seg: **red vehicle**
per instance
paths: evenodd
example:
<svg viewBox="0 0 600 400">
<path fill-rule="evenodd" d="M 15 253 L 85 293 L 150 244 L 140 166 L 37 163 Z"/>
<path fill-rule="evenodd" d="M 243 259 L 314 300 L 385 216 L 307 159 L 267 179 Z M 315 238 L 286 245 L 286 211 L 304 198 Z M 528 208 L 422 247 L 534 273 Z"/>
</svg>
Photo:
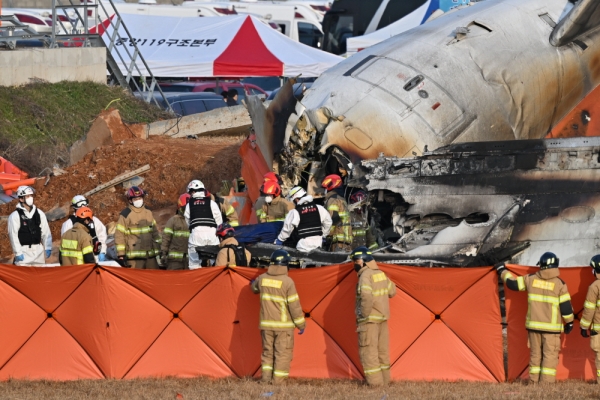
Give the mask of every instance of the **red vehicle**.
<svg viewBox="0 0 600 400">
<path fill-rule="evenodd" d="M 238 92 L 238 102 L 240 105 L 247 95 L 262 95 L 266 98 L 268 95 L 265 91 L 256 85 L 237 82 L 219 82 L 219 86 L 217 90 L 216 85 L 216 81 L 188 81 L 184 82 L 159 83 L 159 85 L 163 92 L 214 92 L 218 94 L 226 90 L 236 89 Z"/>
</svg>

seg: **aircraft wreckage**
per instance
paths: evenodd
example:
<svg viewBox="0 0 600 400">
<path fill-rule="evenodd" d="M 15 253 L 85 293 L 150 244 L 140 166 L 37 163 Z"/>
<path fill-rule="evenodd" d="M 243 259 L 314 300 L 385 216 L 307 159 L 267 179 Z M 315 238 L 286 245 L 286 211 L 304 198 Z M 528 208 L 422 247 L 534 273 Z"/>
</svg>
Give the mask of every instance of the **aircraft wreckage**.
<svg viewBox="0 0 600 400">
<path fill-rule="evenodd" d="M 551 249 L 561 257 L 561 265 L 586 265 L 600 245 L 598 233 L 600 138 L 542 139 L 600 83 L 600 1 L 581 0 L 575 4 L 567 0 L 489 0 L 451 11 L 423 25 L 356 54 L 324 73 L 299 101 L 292 94 L 291 84 L 283 88 L 267 110 L 253 98 L 249 105 L 258 144 L 269 167 L 281 174 L 287 187 L 300 184 L 316 195 L 320 194 L 319 182 L 327 174 L 349 171 L 348 187 L 368 189 L 371 218 L 383 237 L 394 244 L 379 257 L 418 264 L 485 265 L 504 259 L 532 266 L 542 253 Z"/>
</svg>

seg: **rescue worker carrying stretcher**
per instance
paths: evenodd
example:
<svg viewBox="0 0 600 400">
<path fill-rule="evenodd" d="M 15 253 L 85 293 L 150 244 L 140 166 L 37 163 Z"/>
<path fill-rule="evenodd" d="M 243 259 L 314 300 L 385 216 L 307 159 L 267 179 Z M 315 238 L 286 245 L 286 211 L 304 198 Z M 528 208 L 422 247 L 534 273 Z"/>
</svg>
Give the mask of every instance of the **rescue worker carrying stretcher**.
<svg viewBox="0 0 600 400">
<path fill-rule="evenodd" d="M 270 265 L 266 273 L 261 275 L 255 280 L 251 281 L 251 289 L 256 294 L 260 294 L 260 327 L 262 339 L 262 353 L 261 357 L 262 373 L 261 382 L 279 384 L 288 377 L 293 354 L 294 338 L 294 328 L 297 327 L 301 336 L 304 332 L 306 324 L 303 312 L 294 282 L 288 275 L 288 265 L 290 261 L 290 255 L 284 250 L 277 250 L 271 254 Z"/>
<path fill-rule="evenodd" d="M 528 291 L 528 308 L 525 326 L 528 332 L 528 344 L 530 349 L 529 378 L 532 383 L 544 382 L 549 383 L 555 382 L 560 346 L 560 334 L 564 331 L 567 335 L 572 331 L 574 316 L 569 292 L 566 283 L 559 278 L 559 260 L 555 254 L 548 252 L 542 255 L 538 263 L 540 271 L 534 274 L 515 277 L 503 264 L 497 264 L 495 268 L 508 289 L 516 291 Z M 564 322 L 564 327 L 561 319 L 561 315 Z"/>
<path fill-rule="evenodd" d="M 15 211 L 11 213 L 8 219 L 8 235 L 14 255 L 14 264 L 21 266 L 42 265 L 51 256 L 52 244 L 52 238 L 49 226 L 45 214 L 34 205 L 35 190 L 29 186 L 19 186 L 16 193 L 19 201 Z"/>
<path fill-rule="evenodd" d="M 330 251 L 337 251 L 350 252 L 352 249 L 351 245 L 353 240 L 350 216 L 348 209 L 348 205 L 344 197 L 342 189 L 342 178 L 338 175 L 333 174 L 325 177 L 322 182 L 322 186 L 325 190 L 325 206 L 331 217 L 333 226 L 329 234 L 329 241 L 331 242 Z"/>
<path fill-rule="evenodd" d="M 187 252 L 188 246 L 188 242 L 190 234 L 188 225 L 183 215 L 187 204 L 190 198 L 190 194 L 186 193 L 180 196 L 178 200 L 178 208 L 176 214 L 168 220 L 163 231 L 160 257 L 161 263 L 161 267 L 170 270 L 184 270 L 188 269 L 188 257 Z"/>
<path fill-rule="evenodd" d="M 202 263 L 196 250 L 196 246 L 215 246 L 220 243 L 216 235 L 216 228 L 223 223 L 223 221 L 220 209 L 216 202 L 212 201 L 209 194 L 200 180 L 193 180 L 188 185 L 188 192 L 191 197 L 184 211 L 184 216 L 189 227 L 190 235 L 188 245 L 189 268 L 192 269 L 202 268 Z"/>
<path fill-rule="evenodd" d="M 259 211 L 257 211 L 257 215 L 259 223 L 263 223 L 279 221 L 284 221 L 290 211 L 295 208 L 295 204 L 281 197 L 282 192 L 280 186 L 277 182 L 268 180 L 264 182 L 259 191 L 264 195 L 264 203 Z"/>
<path fill-rule="evenodd" d="M 387 385 L 390 381 L 389 331 L 387 321 L 390 317 L 389 304 L 389 298 L 396 295 L 396 285 L 389 280 L 384 272 L 380 271 L 370 251 L 363 246 L 353 250 L 350 257 L 354 263 L 354 269 L 358 275 L 358 281 L 356 291 L 356 305 L 355 309 L 357 321 L 357 328 L 359 343 L 359 354 L 367 384 L 372 386 Z"/>
<path fill-rule="evenodd" d="M 93 220 L 91 224 L 87 225 L 94 247 L 99 241 L 99 254 L 95 257 L 97 261 L 106 261 L 106 249 L 107 233 L 105 225 L 95 216 L 93 216 Z M 76 211 L 82 207 L 89 207 L 89 202 L 87 198 L 82 195 L 77 195 L 72 198 L 71 207 L 73 208 L 73 212 L 61 226 L 61 236 L 71 229 L 72 229 L 76 221 Z"/>
<path fill-rule="evenodd" d="M 251 258 L 251 254 L 242 244 L 241 246 L 234 237 L 235 229 L 228 224 L 222 224 L 217 229 L 217 235 L 220 241 L 219 247 L 222 249 L 217 254 L 215 266 L 221 266 L 234 267 L 239 266 L 246 267 L 250 265 Z"/>
<path fill-rule="evenodd" d="M 276 245 L 281 245 L 294 234 L 298 241 L 296 247 L 300 252 L 309 252 L 322 246 L 323 240 L 329 233 L 332 223 L 331 217 L 325 208 L 319 205 L 315 204 L 312 196 L 308 195 L 304 189 L 300 187 L 295 187 L 290 190 L 289 197 L 296 204 L 296 208 L 290 211 L 284 222 L 283 227 L 275 242 Z"/>
<path fill-rule="evenodd" d="M 360 190 L 350 196 L 350 211 L 352 227 L 352 234 L 353 238 L 352 247 L 354 248 L 362 246 L 365 246 L 371 250 L 376 250 L 379 246 L 373 227 L 370 225 L 368 215 L 366 204 L 367 196 L 365 192 Z"/>
<path fill-rule="evenodd" d="M 75 213 L 75 221 L 71 229 L 68 230 L 62 235 L 61 240 L 59 260 L 61 266 L 65 266 L 89 264 L 96 264 L 95 256 L 100 253 L 100 242 L 96 241 L 95 244 L 90 233 L 91 229 L 89 225 L 93 225 L 93 214 L 90 208 L 86 207 L 79 207 Z"/>
<path fill-rule="evenodd" d="M 127 191 L 127 198 L 130 205 L 120 213 L 117 223 L 114 237 L 117 253 L 119 263 L 124 266 L 130 266 L 137 269 L 158 269 L 158 263 L 157 258 L 160 252 L 161 238 L 151 211 L 144 206 L 144 198 L 146 194 L 141 188 L 134 186 Z"/>
<path fill-rule="evenodd" d="M 597 383 L 600 384 L 600 335 L 597 334 L 600 329 L 600 255 L 595 255 L 589 262 L 596 280 L 589 286 L 580 323 L 581 334 L 585 339 L 591 336 L 590 343 L 590 347 L 595 353 L 595 363 L 597 371 Z"/>
</svg>

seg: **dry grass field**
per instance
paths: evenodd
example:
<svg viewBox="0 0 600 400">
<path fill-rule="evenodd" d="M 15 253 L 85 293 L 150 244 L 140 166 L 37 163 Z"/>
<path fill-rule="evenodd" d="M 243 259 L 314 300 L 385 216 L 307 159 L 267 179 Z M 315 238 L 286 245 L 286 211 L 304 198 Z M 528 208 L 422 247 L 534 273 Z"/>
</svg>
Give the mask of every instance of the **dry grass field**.
<svg viewBox="0 0 600 400">
<path fill-rule="evenodd" d="M 0 399 L 28 400 L 77 399 L 226 399 L 325 399 L 329 400 L 338 399 L 350 400 L 357 399 L 389 400 L 396 399 L 547 399 L 600 399 L 600 387 L 590 382 L 572 381 L 562 382 L 552 385 L 528 385 L 524 383 L 500 384 L 458 382 L 400 382 L 381 389 L 367 387 L 357 381 L 309 380 L 291 380 L 284 386 L 262 385 L 252 380 L 226 379 L 214 380 L 200 378 L 196 379 L 155 379 L 122 381 L 118 380 L 80 381 L 70 382 L 26 381 L 9 381 L 0 383 Z"/>
</svg>

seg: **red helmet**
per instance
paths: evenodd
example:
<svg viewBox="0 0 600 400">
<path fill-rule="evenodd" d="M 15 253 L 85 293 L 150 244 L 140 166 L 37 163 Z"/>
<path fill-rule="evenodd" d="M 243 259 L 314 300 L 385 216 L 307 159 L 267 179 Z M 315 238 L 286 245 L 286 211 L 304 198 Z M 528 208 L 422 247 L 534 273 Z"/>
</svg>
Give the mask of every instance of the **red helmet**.
<svg viewBox="0 0 600 400">
<path fill-rule="evenodd" d="M 93 213 L 91 209 L 87 207 L 80 207 L 80 208 L 76 210 L 75 215 L 77 218 L 84 219 L 88 218 L 91 219 L 93 218 Z"/>
<path fill-rule="evenodd" d="M 322 187 L 329 191 L 330 191 L 341 186 L 342 184 L 342 180 L 340 176 L 335 174 L 331 174 L 331 175 L 326 176 L 322 182 Z"/>
<path fill-rule="evenodd" d="M 364 191 L 360 190 L 350 196 L 350 200 L 351 204 L 358 203 L 363 201 L 367 198 L 367 194 Z"/>
<path fill-rule="evenodd" d="M 181 194 L 178 200 L 178 207 L 185 207 L 187 204 L 191 196 L 187 193 Z"/>
<path fill-rule="evenodd" d="M 270 181 L 277 182 L 280 186 L 283 182 L 279 176 L 273 172 L 268 172 L 263 176 L 264 182 Z"/>
<path fill-rule="evenodd" d="M 280 186 L 277 182 L 273 181 L 265 181 L 261 187 L 261 192 L 265 194 L 266 195 L 271 195 L 275 197 L 277 197 L 281 195 L 281 190 Z"/>
<path fill-rule="evenodd" d="M 127 198 L 130 199 L 138 197 L 144 197 L 146 194 L 142 189 L 136 186 L 132 186 L 127 192 Z"/>
<path fill-rule="evenodd" d="M 217 227 L 217 231 L 216 233 L 218 237 L 224 238 L 229 237 L 234 235 L 235 231 L 233 227 L 228 224 L 222 224 Z"/>
</svg>

